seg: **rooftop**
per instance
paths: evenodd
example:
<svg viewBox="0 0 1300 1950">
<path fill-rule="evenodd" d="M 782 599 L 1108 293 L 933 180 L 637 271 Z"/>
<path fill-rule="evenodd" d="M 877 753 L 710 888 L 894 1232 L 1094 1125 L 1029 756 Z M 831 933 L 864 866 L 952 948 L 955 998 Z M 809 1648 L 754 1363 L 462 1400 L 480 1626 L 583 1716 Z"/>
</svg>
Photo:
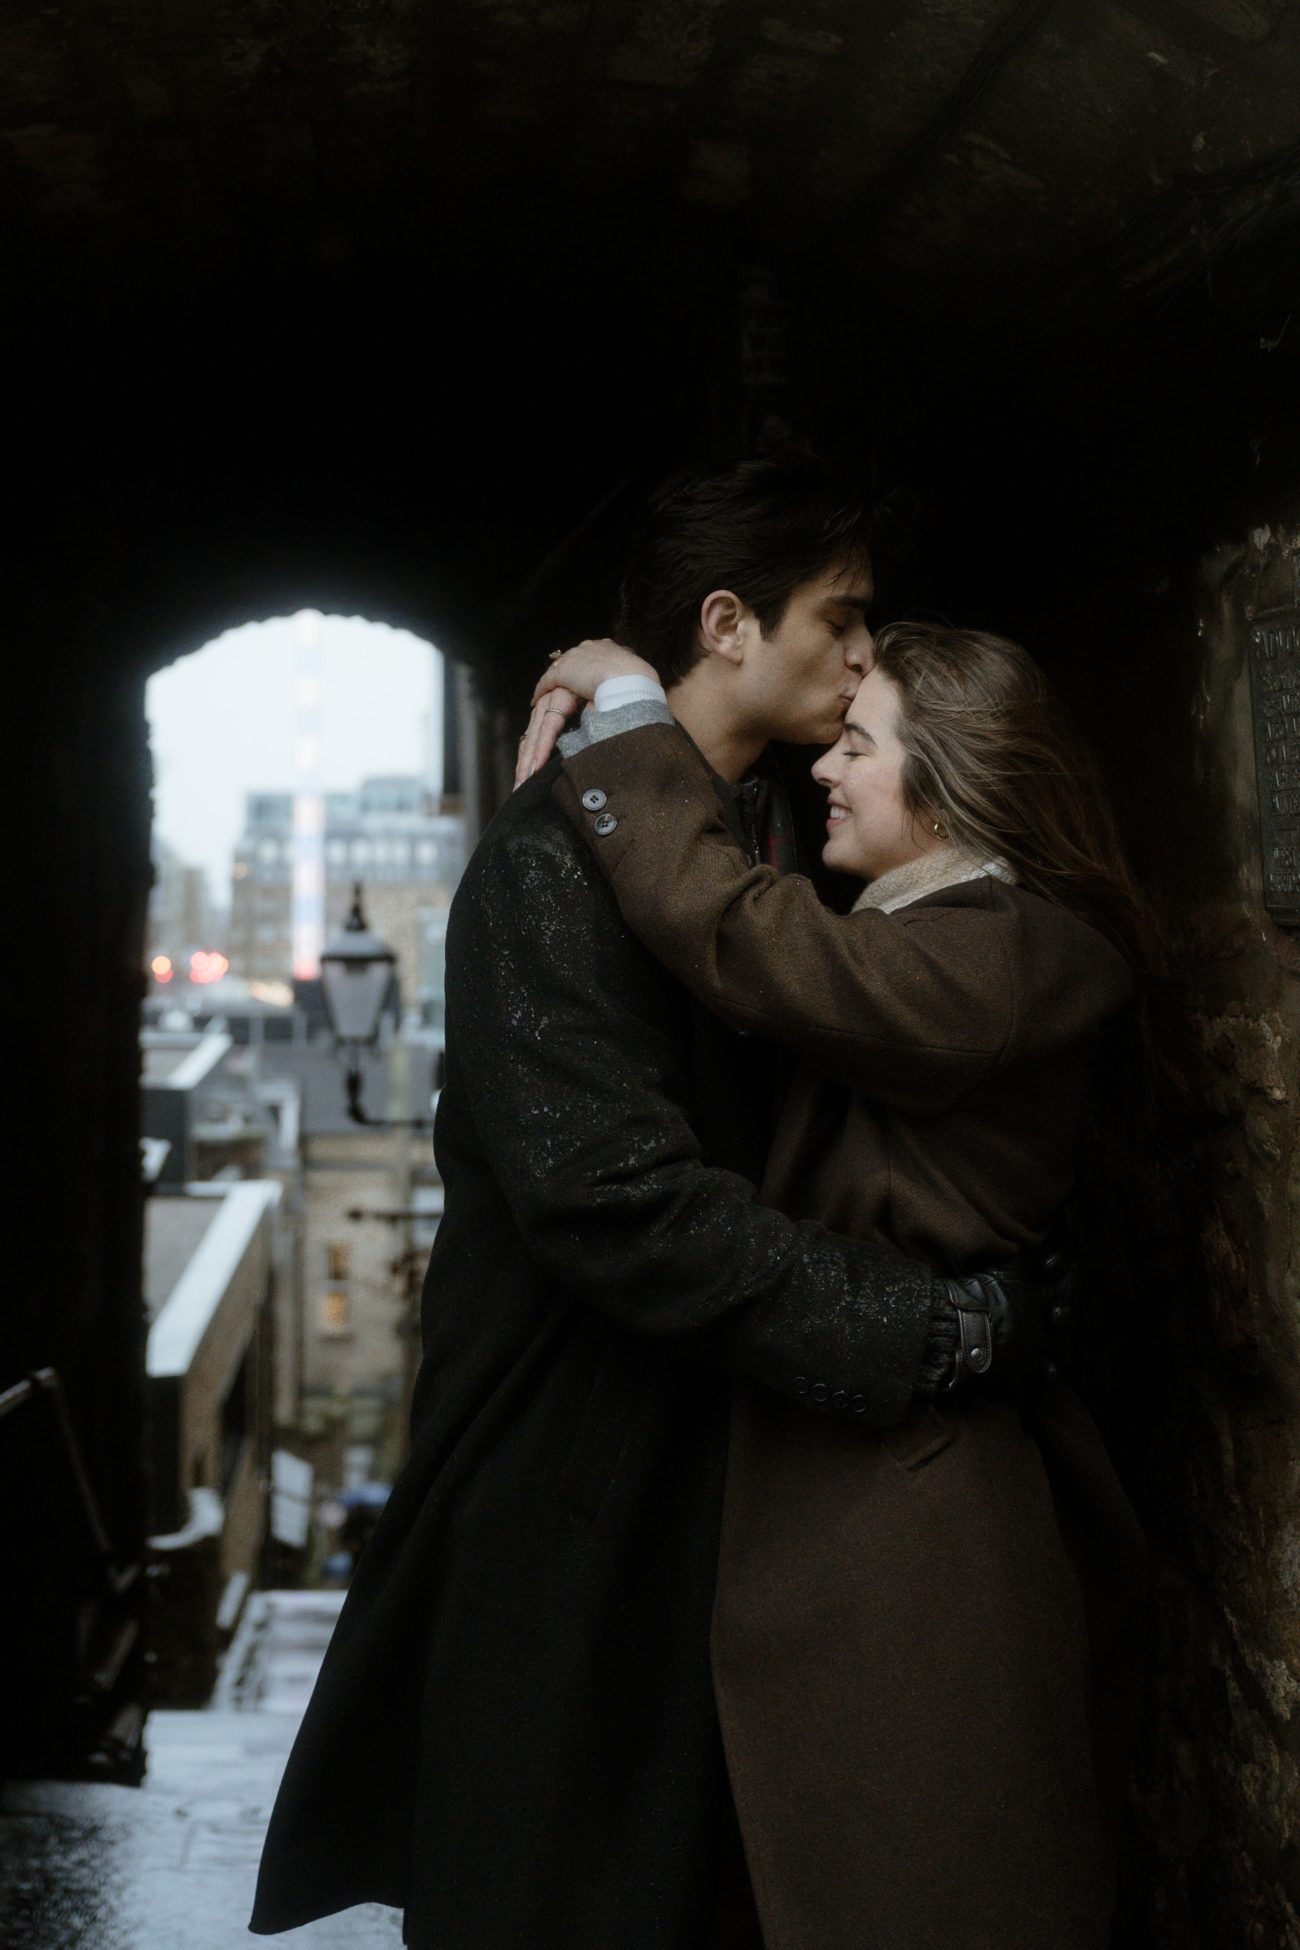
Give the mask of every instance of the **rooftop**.
<svg viewBox="0 0 1300 1950">
<path fill-rule="evenodd" d="M 396 777 L 368 778 L 353 792 L 325 792 L 326 827 L 357 826 L 364 828 L 366 821 L 403 819 L 422 828 L 431 822 L 450 831 L 461 824 L 458 815 L 440 814 L 428 781 L 420 777 Z M 246 830 L 252 834 L 292 830 L 294 797 L 292 793 L 259 791 L 246 794 L 245 810 Z"/>
<path fill-rule="evenodd" d="M 155 1195 L 146 1201 L 144 1267 L 146 1317 L 151 1324 L 164 1306 L 218 1214 L 219 1200 L 207 1198 L 193 1198 L 184 1195 Z"/>
</svg>

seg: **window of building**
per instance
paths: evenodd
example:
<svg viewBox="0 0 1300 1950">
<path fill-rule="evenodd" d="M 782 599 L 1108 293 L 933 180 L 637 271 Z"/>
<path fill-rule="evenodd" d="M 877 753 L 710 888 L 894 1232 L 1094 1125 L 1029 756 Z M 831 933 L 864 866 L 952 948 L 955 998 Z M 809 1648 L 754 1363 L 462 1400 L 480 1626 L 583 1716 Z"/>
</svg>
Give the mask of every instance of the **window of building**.
<svg viewBox="0 0 1300 1950">
<path fill-rule="evenodd" d="M 341 1335 L 350 1332 L 350 1295 L 346 1287 L 326 1288 L 323 1298 L 321 1313 L 321 1332 L 325 1335 Z"/>
<path fill-rule="evenodd" d="M 322 1298 L 319 1329 L 323 1335 L 344 1335 L 351 1331 L 351 1293 L 352 1247 L 350 1242 L 328 1242 L 325 1248 L 326 1273 L 327 1283 Z"/>
<path fill-rule="evenodd" d="M 251 1351 L 245 1355 L 221 1410 L 221 1456 L 219 1472 L 219 1488 L 223 1497 L 229 1496 L 244 1453 L 246 1440 L 251 1432 L 252 1360 Z"/>
</svg>

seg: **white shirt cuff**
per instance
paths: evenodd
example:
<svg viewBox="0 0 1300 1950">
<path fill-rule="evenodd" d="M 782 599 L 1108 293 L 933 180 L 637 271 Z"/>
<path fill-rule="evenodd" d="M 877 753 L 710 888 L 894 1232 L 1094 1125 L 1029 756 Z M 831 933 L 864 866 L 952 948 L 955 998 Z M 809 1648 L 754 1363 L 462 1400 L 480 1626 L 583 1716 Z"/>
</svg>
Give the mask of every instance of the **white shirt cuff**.
<svg viewBox="0 0 1300 1950">
<path fill-rule="evenodd" d="M 635 674 L 613 676 L 600 683 L 595 692 L 592 707 L 597 712 L 611 711 L 633 703 L 666 703 L 666 694 L 662 686 L 654 679 Z"/>
</svg>

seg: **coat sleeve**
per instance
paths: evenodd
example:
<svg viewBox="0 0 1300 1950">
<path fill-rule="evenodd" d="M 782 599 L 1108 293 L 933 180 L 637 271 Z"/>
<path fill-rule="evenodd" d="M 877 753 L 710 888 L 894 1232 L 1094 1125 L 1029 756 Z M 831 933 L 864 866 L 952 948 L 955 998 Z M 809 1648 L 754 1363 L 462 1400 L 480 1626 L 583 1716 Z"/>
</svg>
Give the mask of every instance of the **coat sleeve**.
<svg viewBox="0 0 1300 1950">
<path fill-rule="evenodd" d="M 687 1113 L 688 1083 L 681 1067 L 683 997 L 631 937 L 584 849 L 544 796 L 535 817 L 516 822 L 509 844 L 485 842 L 459 894 L 448 941 L 447 1000 L 456 1071 L 486 1164 L 501 1188 L 530 1258 L 553 1282 L 628 1327 L 716 1368 L 753 1379 L 834 1413 L 880 1425 L 896 1422 L 909 1406 L 938 1294 L 931 1272 L 890 1247 L 856 1241 L 765 1207 L 747 1178 L 705 1164 Z"/>
<path fill-rule="evenodd" d="M 909 1111 L 928 1113 L 947 1108 L 989 1072 L 1005 1050 L 1015 1018 L 1015 989 L 997 925 L 988 913 L 972 907 L 934 907 L 905 921 L 872 909 L 841 916 L 822 905 L 809 879 L 750 865 L 729 833 L 700 755 L 680 728 L 654 725 L 582 751 L 566 762 L 552 795 L 585 839 L 634 933 L 704 1004 L 734 1026 L 763 1034 L 849 1087 Z"/>
</svg>

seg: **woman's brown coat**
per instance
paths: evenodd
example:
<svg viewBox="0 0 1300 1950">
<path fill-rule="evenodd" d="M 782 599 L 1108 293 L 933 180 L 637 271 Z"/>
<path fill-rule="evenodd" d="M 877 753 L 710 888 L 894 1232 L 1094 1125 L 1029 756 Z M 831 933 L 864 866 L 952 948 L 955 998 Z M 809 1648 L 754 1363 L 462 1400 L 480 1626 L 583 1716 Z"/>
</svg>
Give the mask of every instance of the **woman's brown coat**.
<svg viewBox="0 0 1300 1950">
<path fill-rule="evenodd" d="M 992 1395 L 955 1406 L 919 1402 L 900 1427 L 883 1435 L 814 1416 L 757 1388 L 736 1390 L 713 1633 L 715 1686 L 733 1788 L 768 1950 L 1101 1950 L 1107 1939 L 1142 1568 L 1142 1540 L 1086 1410 L 1059 1381 L 1016 1408 Z M 809 881 L 749 866 L 728 832 L 699 753 L 677 727 L 658 725 L 599 743 L 569 760 L 553 791 L 608 876 L 628 923 L 657 957 L 726 1022 L 783 1046 L 799 1059 L 762 1187 L 768 1203 L 858 1237 L 888 1240 L 946 1272 L 991 1266 L 1040 1241 L 1071 1186 L 1071 1158 L 1093 1040 L 1132 993 L 1127 967 L 1109 943 L 1070 913 L 988 875 L 939 890 L 890 915 L 870 907 L 841 918 L 821 906 Z"/>
</svg>

